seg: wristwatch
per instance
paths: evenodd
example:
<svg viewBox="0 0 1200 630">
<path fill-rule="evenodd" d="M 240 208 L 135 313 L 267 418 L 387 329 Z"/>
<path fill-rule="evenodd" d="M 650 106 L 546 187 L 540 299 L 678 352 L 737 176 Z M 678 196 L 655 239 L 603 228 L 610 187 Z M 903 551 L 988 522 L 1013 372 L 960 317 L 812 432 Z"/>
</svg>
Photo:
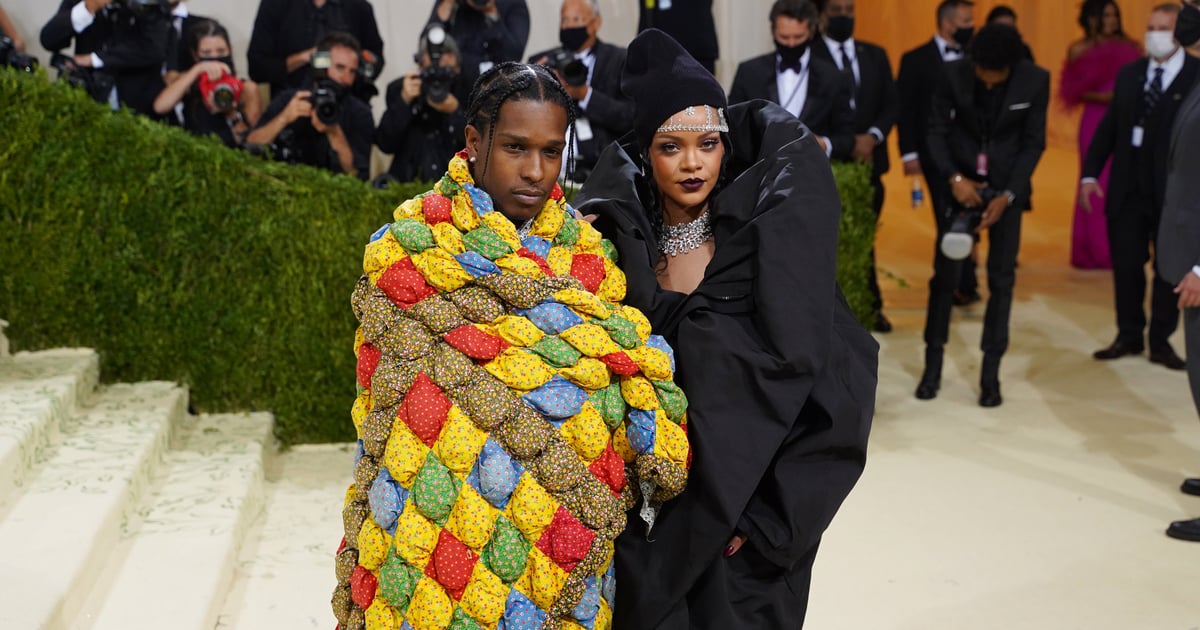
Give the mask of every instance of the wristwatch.
<svg viewBox="0 0 1200 630">
<path fill-rule="evenodd" d="M 1000 193 L 1007 198 L 1007 205 L 1011 207 L 1015 203 L 1016 197 L 1015 193 L 1008 190 L 1005 190 Z"/>
</svg>

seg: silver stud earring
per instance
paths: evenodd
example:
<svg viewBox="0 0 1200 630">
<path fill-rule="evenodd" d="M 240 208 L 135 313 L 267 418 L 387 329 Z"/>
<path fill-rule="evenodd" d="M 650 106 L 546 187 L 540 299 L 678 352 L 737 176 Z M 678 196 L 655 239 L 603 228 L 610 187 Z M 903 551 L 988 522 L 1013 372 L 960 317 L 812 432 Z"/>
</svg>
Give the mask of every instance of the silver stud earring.
<svg viewBox="0 0 1200 630">
<path fill-rule="evenodd" d="M 469 162 L 471 163 L 475 163 L 477 160 L 478 159 L 474 156 L 473 156 L 469 158 Z"/>
</svg>

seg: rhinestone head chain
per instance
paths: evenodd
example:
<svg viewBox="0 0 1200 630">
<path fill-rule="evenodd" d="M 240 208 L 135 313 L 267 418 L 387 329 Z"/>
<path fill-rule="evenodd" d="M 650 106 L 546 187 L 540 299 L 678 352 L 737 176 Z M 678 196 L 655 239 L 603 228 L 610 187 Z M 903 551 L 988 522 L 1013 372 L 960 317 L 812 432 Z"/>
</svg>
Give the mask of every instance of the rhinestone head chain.
<svg viewBox="0 0 1200 630">
<path fill-rule="evenodd" d="M 674 225 L 665 225 L 660 217 L 658 226 L 659 248 L 662 253 L 673 257 L 690 252 L 698 248 L 712 236 L 709 211 L 706 209 L 700 216 L 690 222 Z"/>
<path fill-rule="evenodd" d="M 705 112 L 705 122 L 701 124 L 687 123 L 682 120 L 676 121 L 676 115 L 672 115 L 665 123 L 657 129 L 655 133 L 688 132 L 716 132 L 727 133 L 729 129 L 724 109 L 711 107 L 707 105 L 701 105 Z M 691 118 L 696 116 L 696 106 L 689 106 L 683 112 L 686 117 Z M 716 113 L 717 121 L 714 121 L 714 109 Z"/>
</svg>

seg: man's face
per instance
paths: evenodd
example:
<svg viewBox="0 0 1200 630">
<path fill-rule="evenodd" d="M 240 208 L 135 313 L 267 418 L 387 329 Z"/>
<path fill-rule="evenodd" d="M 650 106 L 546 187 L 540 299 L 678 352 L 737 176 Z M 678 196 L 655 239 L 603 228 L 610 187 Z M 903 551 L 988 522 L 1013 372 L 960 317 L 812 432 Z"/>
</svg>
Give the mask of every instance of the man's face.
<svg viewBox="0 0 1200 630">
<path fill-rule="evenodd" d="M 811 30 L 808 22 L 785 16 L 778 16 L 773 26 L 773 35 L 776 42 L 781 45 L 787 47 L 791 47 L 799 45 L 809 40 L 811 34 Z"/>
<path fill-rule="evenodd" d="M 452 69 L 456 74 L 459 70 L 458 59 L 455 54 L 446 52 L 441 55 L 439 62 L 439 67 Z M 421 69 L 429 68 L 432 64 L 429 53 L 422 53 L 419 65 Z"/>
<path fill-rule="evenodd" d="M 350 48 L 343 46 L 335 46 L 330 49 L 331 64 L 327 76 L 333 81 L 345 87 L 350 87 L 354 84 L 359 64 L 359 55 Z"/>
<path fill-rule="evenodd" d="M 964 5 L 956 8 L 951 14 L 945 24 L 950 32 L 963 28 L 974 28 L 974 16 L 973 7 Z"/>
<path fill-rule="evenodd" d="M 492 197 L 498 209 L 512 221 L 522 221 L 536 217 L 552 191 L 561 168 L 567 128 L 567 113 L 560 104 L 548 101 L 510 100 L 501 105 L 497 120 L 489 124 L 496 125 L 493 135 L 487 128 L 477 129 L 469 124 L 465 129 L 468 155 L 476 159 L 473 170 L 477 184 Z"/>
<path fill-rule="evenodd" d="M 1177 14 L 1173 12 L 1161 11 L 1153 11 L 1150 15 L 1147 27 L 1147 31 L 1163 31 L 1174 32 L 1177 19 Z"/>
<path fill-rule="evenodd" d="M 826 29 L 829 17 L 843 16 L 853 18 L 855 17 L 855 7 L 854 0 L 829 0 L 825 8 L 820 17 L 822 29 Z"/>
<path fill-rule="evenodd" d="M 602 21 L 600 16 L 596 15 L 589 0 L 565 0 L 562 5 L 560 15 L 560 29 L 586 27 L 589 37 L 589 41 L 596 36 Z"/>
<path fill-rule="evenodd" d="M 1005 82 L 1009 77 L 1011 72 L 1008 68 L 997 70 L 986 69 L 976 66 L 975 70 L 976 76 L 989 90 Z"/>
</svg>

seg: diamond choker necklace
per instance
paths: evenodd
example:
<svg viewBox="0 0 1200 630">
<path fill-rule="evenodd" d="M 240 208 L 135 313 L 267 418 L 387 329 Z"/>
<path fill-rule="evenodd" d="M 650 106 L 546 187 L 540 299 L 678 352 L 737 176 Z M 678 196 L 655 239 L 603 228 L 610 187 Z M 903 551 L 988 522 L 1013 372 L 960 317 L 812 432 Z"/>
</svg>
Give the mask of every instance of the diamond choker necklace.
<svg viewBox="0 0 1200 630">
<path fill-rule="evenodd" d="M 709 212 L 706 208 L 701 215 L 692 221 L 676 225 L 666 225 L 660 216 L 657 233 L 660 251 L 664 254 L 674 257 L 680 254 L 685 254 L 698 248 L 712 237 Z"/>
</svg>

